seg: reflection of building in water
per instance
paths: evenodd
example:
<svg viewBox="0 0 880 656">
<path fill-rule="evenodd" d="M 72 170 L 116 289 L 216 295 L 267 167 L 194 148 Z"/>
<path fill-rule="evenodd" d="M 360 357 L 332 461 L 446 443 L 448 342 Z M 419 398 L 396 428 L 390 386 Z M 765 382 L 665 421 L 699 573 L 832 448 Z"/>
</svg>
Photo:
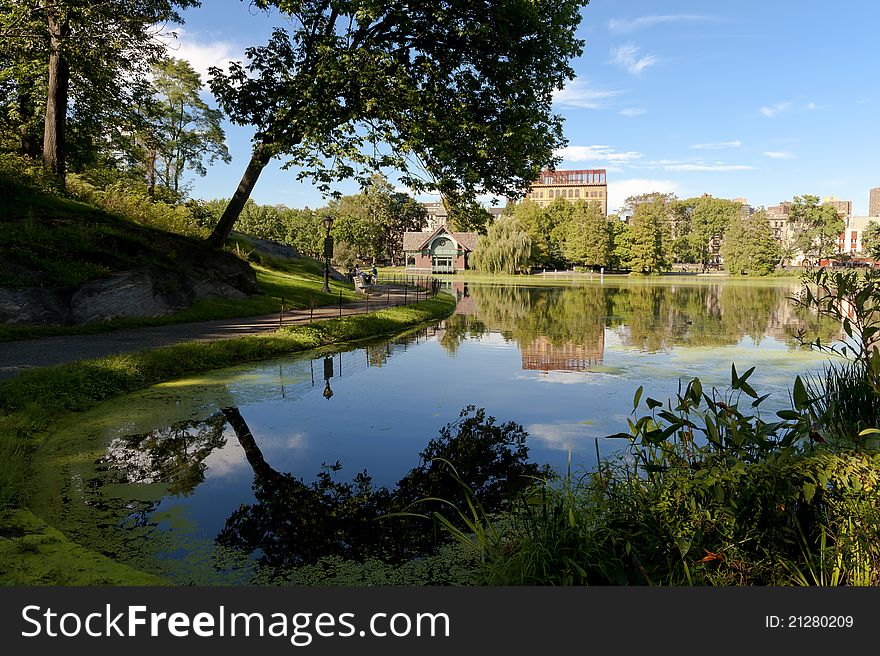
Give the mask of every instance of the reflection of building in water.
<svg viewBox="0 0 880 656">
<path fill-rule="evenodd" d="M 604 330 L 598 330 L 596 343 L 590 345 L 568 342 L 560 346 L 554 345 L 547 337 L 539 336 L 529 346 L 521 345 L 522 365 L 522 370 L 557 371 L 588 371 L 594 366 L 603 362 L 604 352 Z"/>
</svg>

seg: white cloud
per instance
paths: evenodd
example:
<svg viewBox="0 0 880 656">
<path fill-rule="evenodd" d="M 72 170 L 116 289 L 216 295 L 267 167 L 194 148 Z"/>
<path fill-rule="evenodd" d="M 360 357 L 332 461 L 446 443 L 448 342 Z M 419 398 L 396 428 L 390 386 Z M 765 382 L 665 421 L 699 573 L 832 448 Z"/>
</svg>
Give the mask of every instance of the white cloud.
<svg viewBox="0 0 880 656">
<path fill-rule="evenodd" d="M 177 38 L 168 40 L 169 55 L 177 59 L 186 59 L 200 75 L 203 83 L 206 84 L 209 76 L 208 69 L 214 66 L 224 69 L 228 69 L 228 64 L 233 61 L 240 61 L 244 59 L 244 48 L 228 41 L 220 40 L 200 40 L 195 34 L 191 34 L 182 29 L 176 29 Z"/>
<path fill-rule="evenodd" d="M 732 140 L 734 141 L 695 144 L 691 145 L 691 148 L 713 150 L 731 148 L 738 148 L 742 146 L 742 142 L 739 140 Z"/>
<path fill-rule="evenodd" d="M 643 16 L 633 19 L 610 19 L 608 25 L 610 31 L 620 33 L 632 32 L 638 30 L 648 28 L 657 25 L 676 22 L 701 21 L 712 20 L 711 17 L 699 15 L 652 15 L 648 16 Z"/>
<path fill-rule="evenodd" d="M 653 65 L 660 60 L 654 55 L 649 55 L 642 57 L 638 57 L 639 48 L 633 44 L 627 44 L 612 50 L 613 59 L 612 62 L 624 68 L 630 73 L 635 75 L 639 75 L 647 68 Z"/>
<path fill-rule="evenodd" d="M 608 201 L 609 213 L 616 211 L 625 201 L 628 197 L 652 192 L 667 193 L 677 193 L 679 185 L 675 181 L 650 179 L 626 179 L 622 180 L 608 180 Z"/>
<path fill-rule="evenodd" d="M 792 153 L 785 151 L 767 151 L 763 153 L 766 157 L 774 159 L 792 159 L 795 157 Z"/>
<path fill-rule="evenodd" d="M 813 102 L 808 102 L 806 105 L 806 109 L 810 110 L 814 110 L 818 108 L 818 106 Z"/>
<path fill-rule="evenodd" d="M 605 106 L 605 101 L 621 94 L 621 91 L 597 89 L 592 87 L 587 81 L 581 78 L 577 78 L 569 83 L 565 88 L 554 92 L 553 99 L 554 104 L 563 107 L 583 109 L 599 109 Z"/>
<path fill-rule="evenodd" d="M 643 157 L 642 153 L 635 151 L 616 151 L 613 147 L 602 145 L 594 145 L 590 146 L 568 146 L 554 151 L 554 155 L 562 157 L 564 161 L 573 162 L 585 162 L 590 161 L 624 164 Z"/>
<path fill-rule="evenodd" d="M 625 108 L 619 112 L 619 114 L 628 117 L 632 117 L 644 114 L 648 111 L 643 108 Z"/>
<path fill-rule="evenodd" d="M 753 170 L 755 167 L 747 165 L 731 165 L 718 162 L 714 163 L 708 163 L 699 162 L 695 163 L 675 163 L 665 164 L 664 168 L 669 171 L 690 172 L 702 171 L 715 172 L 727 172 Z"/>
<path fill-rule="evenodd" d="M 792 107 L 792 102 L 779 102 L 771 106 L 761 106 L 760 111 L 765 117 L 772 118 Z"/>
</svg>

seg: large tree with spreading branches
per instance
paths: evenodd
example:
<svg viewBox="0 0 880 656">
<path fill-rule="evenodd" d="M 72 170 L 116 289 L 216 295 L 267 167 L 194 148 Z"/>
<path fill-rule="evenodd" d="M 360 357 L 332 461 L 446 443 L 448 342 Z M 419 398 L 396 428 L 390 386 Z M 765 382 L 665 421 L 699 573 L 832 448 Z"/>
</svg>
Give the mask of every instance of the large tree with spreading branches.
<svg viewBox="0 0 880 656">
<path fill-rule="evenodd" d="M 552 94 L 575 76 L 569 62 L 582 52 L 583 42 L 574 36 L 587 0 L 303 0 L 251 0 L 259 9 L 277 9 L 288 19 L 285 27 L 276 29 L 266 45 L 247 49 L 247 63 L 233 64 L 228 71 L 213 69 L 210 87 L 233 122 L 256 127 L 251 158 L 237 188 L 208 242 L 216 246 L 223 244 L 265 166 L 275 157 L 284 157 L 288 165 L 299 167 L 299 178 L 312 178 L 322 191 L 328 192 L 333 182 L 354 176 L 366 181 L 378 169 L 401 171 L 401 181 L 417 192 L 433 187 L 456 205 L 480 192 L 514 196 L 536 178 L 542 167 L 555 163 L 552 151 L 564 144 L 561 118 L 552 112 Z"/>
</svg>

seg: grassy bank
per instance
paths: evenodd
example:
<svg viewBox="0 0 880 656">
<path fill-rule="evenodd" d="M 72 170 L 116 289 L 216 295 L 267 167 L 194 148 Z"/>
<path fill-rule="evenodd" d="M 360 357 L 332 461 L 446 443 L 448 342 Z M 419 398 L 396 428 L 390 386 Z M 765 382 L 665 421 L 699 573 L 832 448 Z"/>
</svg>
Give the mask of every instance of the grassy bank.
<svg viewBox="0 0 880 656">
<path fill-rule="evenodd" d="M 241 363 L 278 357 L 327 345 L 398 333 L 409 327 L 448 315 L 454 309 L 455 300 L 447 294 L 407 307 L 391 308 L 367 315 L 358 315 L 282 329 L 276 332 L 210 343 L 191 343 L 24 372 L 13 380 L 0 385 L 0 505 L 6 511 L 26 508 L 32 481 L 30 462 L 33 452 L 54 423 L 111 398 L 164 381 L 203 371 Z M 52 547 L 57 541 L 44 542 L 31 538 L 25 540 L 30 519 L 25 515 L 7 513 L 0 519 L 4 533 L 20 537 L 3 538 L 0 556 L 12 558 L 14 562 L 5 571 L 17 573 L 19 584 L 45 584 L 45 573 L 53 567 L 43 568 L 31 578 L 24 574 L 33 567 L 16 567 L 16 558 L 38 558 L 56 563 L 61 572 L 66 567 L 57 560 L 66 550 Z M 100 583 L 102 568 L 95 565 L 95 571 L 80 582 Z M 136 579 L 125 579 L 130 583 L 143 582 Z"/>
</svg>

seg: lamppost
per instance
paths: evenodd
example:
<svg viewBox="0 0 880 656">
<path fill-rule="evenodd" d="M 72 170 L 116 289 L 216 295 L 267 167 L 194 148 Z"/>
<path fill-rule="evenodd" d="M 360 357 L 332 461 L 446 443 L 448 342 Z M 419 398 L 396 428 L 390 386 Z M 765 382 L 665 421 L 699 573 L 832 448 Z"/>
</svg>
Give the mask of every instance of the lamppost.
<svg viewBox="0 0 880 656">
<path fill-rule="evenodd" d="M 324 242 L 324 255 L 325 259 L 324 274 L 324 279 L 322 291 L 330 293 L 329 278 L 330 264 L 333 253 L 333 239 L 330 234 L 331 229 L 335 218 L 330 214 L 326 214 L 323 220 L 326 231 L 326 234 Z"/>
</svg>

